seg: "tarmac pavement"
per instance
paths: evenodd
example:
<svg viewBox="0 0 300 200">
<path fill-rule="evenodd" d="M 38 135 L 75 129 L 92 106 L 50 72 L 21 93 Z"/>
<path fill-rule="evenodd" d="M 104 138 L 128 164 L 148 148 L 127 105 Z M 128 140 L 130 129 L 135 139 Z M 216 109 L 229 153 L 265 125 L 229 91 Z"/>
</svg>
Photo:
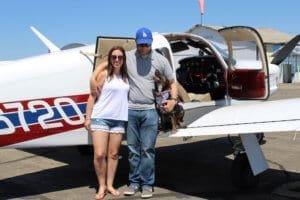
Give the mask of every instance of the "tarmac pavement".
<svg viewBox="0 0 300 200">
<path fill-rule="evenodd" d="M 201 199 L 210 200 L 249 200 L 255 199 L 259 200 L 272 199 L 290 199 L 282 196 L 282 187 L 288 184 L 300 182 L 300 134 L 290 133 L 279 133 L 275 134 L 265 134 L 266 143 L 262 147 L 270 168 L 260 175 L 260 182 L 258 186 L 249 190 L 239 190 L 232 186 L 230 175 L 230 169 L 233 157 L 231 147 L 227 137 L 197 137 L 184 141 L 180 138 L 163 138 L 158 140 L 156 151 L 156 179 L 155 192 L 152 199 L 160 199 L 167 200 L 180 199 L 197 200 Z M 8 199 L 13 200 L 27 199 L 42 200 L 59 200 L 64 199 L 77 200 L 94 199 L 97 184 L 91 155 L 82 156 L 75 147 L 60 147 L 58 148 L 16 149 L 0 149 L 0 200 Z M 121 147 L 119 164 L 115 182 L 116 187 L 123 191 L 127 183 L 128 173 L 128 167 L 126 141 Z M 300 97 L 300 84 L 281 84 L 279 91 L 270 99 Z M 140 199 L 140 192 L 132 197 L 121 196 L 117 198 L 107 195 L 105 199 Z M 296 187 L 295 192 L 300 192 L 300 187 Z"/>
</svg>

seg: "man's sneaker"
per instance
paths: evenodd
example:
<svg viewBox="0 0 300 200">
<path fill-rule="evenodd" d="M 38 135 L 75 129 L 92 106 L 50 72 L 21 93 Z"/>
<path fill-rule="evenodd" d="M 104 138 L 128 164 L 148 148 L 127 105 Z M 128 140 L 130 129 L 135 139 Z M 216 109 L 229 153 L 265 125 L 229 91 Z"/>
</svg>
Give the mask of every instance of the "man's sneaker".
<svg viewBox="0 0 300 200">
<path fill-rule="evenodd" d="M 143 186 L 142 191 L 141 198 L 151 198 L 153 195 L 153 188 L 149 186 Z"/>
<path fill-rule="evenodd" d="M 124 195 L 128 195 L 129 196 L 134 195 L 137 191 L 138 193 L 139 189 L 138 186 L 130 184 L 124 191 L 124 193 L 123 191 Z"/>
</svg>

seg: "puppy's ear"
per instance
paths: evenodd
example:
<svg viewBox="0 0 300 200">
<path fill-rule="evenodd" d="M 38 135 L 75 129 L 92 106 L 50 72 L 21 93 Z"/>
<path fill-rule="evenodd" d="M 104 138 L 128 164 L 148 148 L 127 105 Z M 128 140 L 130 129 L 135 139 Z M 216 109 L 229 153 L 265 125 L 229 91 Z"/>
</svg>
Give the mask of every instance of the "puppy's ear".
<svg viewBox="0 0 300 200">
<path fill-rule="evenodd" d="M 154 79 L 157 83 L 158 82 L 162 81 L 162 76 L 159 70 L 156 69 L 155 72 Z"/>
<path fill-rule="evenodd" d="M 156 69 L 155 72 L 155 76 L 161 76 L 161 75 L 160 71 Z"/>
</svg>

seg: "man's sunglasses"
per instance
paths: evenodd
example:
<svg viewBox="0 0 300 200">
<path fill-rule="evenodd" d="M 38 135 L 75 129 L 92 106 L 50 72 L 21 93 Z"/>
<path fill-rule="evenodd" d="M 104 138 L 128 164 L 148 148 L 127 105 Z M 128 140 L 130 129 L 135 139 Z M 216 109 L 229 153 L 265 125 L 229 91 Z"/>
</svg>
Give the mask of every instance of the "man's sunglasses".
<svg viewBox="0 0 300 200">
<path fill-rule="evenodd" d="M 147 44 L 138 44 L 139 47 L 149 47 L 151 45 Z"/>
<path fill-rule="evenodd" d="M 111 58 L 113 60 L 118 60 L 116 59 L 120 60 L 123 60 L 123 55 L 112 55 Z"/>
</svg>

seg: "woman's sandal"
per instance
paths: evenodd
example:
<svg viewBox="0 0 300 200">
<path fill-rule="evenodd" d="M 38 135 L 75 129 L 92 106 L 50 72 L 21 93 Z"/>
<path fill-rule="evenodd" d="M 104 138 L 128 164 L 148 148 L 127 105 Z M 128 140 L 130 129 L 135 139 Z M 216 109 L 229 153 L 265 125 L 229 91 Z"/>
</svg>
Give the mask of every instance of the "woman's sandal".
<svg viewBox="0 0 300 200">
<path fill-rule="evenodd" d="M 107 190 L 109 194 L 110 193 L 112 196 L 116 196 L 114 197 L 119 196 L 120 196 L 120 192 L 118 190 L 114 189 L 112 190 Z"/>
<path fill-rule="evenodd" d="M 95 200 L 103 200 L 107 193 L 107 191 L 102 192 L 104 193 L 97 193 L 95 196 Z"/>
</svg>

